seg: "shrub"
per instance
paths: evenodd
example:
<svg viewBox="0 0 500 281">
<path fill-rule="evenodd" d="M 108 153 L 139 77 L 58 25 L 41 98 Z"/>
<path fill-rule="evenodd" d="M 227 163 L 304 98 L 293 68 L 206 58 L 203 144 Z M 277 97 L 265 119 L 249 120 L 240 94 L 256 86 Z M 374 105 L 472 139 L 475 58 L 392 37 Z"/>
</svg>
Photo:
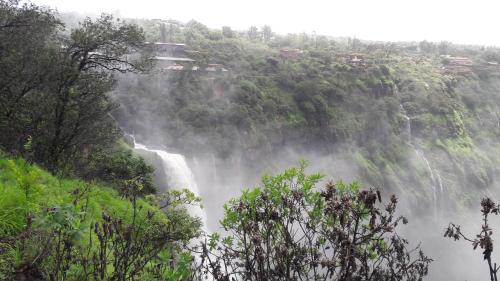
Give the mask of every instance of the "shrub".
<svg viewBox="0 0 500 281">
<path fill-rule="evenodd" d="M 418 248 L 407 250 L 408 241 L 398 235 L 396 229 L 400 223 L 407 224 L 406 218 L 395 216 L 397 200 L 393 195 L 384 207 L 381 203 L 381 195 L 377 190 L 360 190 L 357 184 L 331 183 L 320 189 L 315 188 L 322 178 L 319 174 L 305 175 L 305 163 L 298 168 L 287 169 L 282 175 L 264 177 L 262 181 L 263 186 L 244 192 L 240 198 L 234 199 L 225 205 L 225 216 L 221 225 L 230 234 L 224 237 L 216 233 L 210 235 L 200 248 L 203 272 L 207 272 L 216 280 L 421 280 L 428 274 L 428 267 L 431 260 L 420 251 L 413 255 Z"/>
</svg>

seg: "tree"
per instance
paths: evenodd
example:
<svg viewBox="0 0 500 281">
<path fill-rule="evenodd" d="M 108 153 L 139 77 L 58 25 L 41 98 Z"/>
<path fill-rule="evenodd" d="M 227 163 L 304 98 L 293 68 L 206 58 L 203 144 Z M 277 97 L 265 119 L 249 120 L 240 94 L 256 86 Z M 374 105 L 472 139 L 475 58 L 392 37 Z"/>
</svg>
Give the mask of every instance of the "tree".
<svg viewBox="0 0 500 281">
<path fill-rule="evenodd" d="M 117 106 L 109 100 L 106 93 L 113 89 L 115 82 L 113 72 L 133 72 L 142 70 L 148 65 L 141 55 L 128 55 L 140 52 L 145 37 L 139 27 L 114 20 L 111 15 L 104 15 L 94 21 L 88 18 L 67 36 L 58 32 L 62 26 L 56 18 L 54 12 L 31 4 L 19 5 L 18 1 L 0 1 L 0 102 L 0 148 L 15 154 L 25 154 L 24 144 L 30 139 L 31 158 L 36 162 L 43 165 L 53 171 L 68 171 L 79 172 L 74 168 L 75 161 L 84 159 L 90 154 L 112 148 L 122 134 L 109 113 Z"/>
<path fill-rule="evenodd" d="M 360 190 L 357 184 L 331 183 L 321 190 L 317 190 L 316 186 L 322 178 L 320 174 L 305 175 L 305 163 L 298 168 L 288 169 L 282 174 L 273 177 L 269 176 L 262 178 L 263 186 L 245 191 L 241 197 L 230 201 L 225 206 L 225 217 L 221 223 L 224 230 L 230 234 L 223 238 L 217 233 L 211 234 L 201 246 L 202 271 L 208 273 L 216 280 L 421 280 L 427 273 L 430 260 L 417 248 L 407 250 L 408 242 L 397 234 L 396 229 L 400 223 L 407 224 L 406 218 L 395 216 L 397 200 L 393 195 L 386 205 L 382 207 L 380 192 L 372 190 Z"/>
<path fill-rule="evenodd" d="M 450 47 L 451 43 L 446 41 L 441 41 L 438 46 L 439 54 L 442 55 L 447 55 L 450 49 L 451 49 Z"/>
<path fill-rule="evenodd" d="M 247 34 L 248 34 L 248 38 L 251 40 L 257 40 L 259 37 L 259 32 L 257 27 L 255 26 L 251 26 L 248 31 Z"/>
<path fill-rule="evenodd" d="M 82 23 L 80 27 L 72 31 L 70 38 L 64 41 L 65 47 L 61 55 L 57 57 L 60 67 L 54 72 L 48 91 L 52 93 L 49 107 L 53 113 L 48 121 L 50 125 L 46 128 L 46 134 L 49 139 L 43 142 L 38 142 L 39 146 L 49 145 L 43 149 L 39 149 L 42 153 L 38 160 L 45 162 L 47 167 L 53 171 L 59 167 L 63 158 L 71 157 L 85 148 L 92 149 L 92 146 L 104 143 L 114 143 L 119 132 L 109 114 L 115 107 L 105 94 L 114 88 L 115 82 L 112 72 L 116 71 L 122 73 L 141 70 L 143 65 L 129 59 L 126 54 L 138 52 L 144 41 L 142 30 L 136 26 L 114 22 L 112 15 L 104 15 L 95 21 L 88 18 Z"/>
<path fill-rule="evenodd" d="M 228 26 L 223 26 L 222 29 L 222 33 L 225 38 L 232 38 L 234 37 L 234 33 L 232 29 Z"/>
<path fill-rule="evenodd" d="M 436 46 L 434 43 L 424 40 L 420 42 L 419 45 L 420 52 L 429 54 L 435 52 L 436 48 Z"/>
<path fill-rule="evenodd" d="M 456 241 L 462 239 L 463 239 L 472 244 L 474 251 L 479 246 L 483 251 L 483 259 L 487 262 L 491 281 L 497 281 L 497 274 L 500 267 L 492 261 L 491 256 L 493 249 L 493 239 L 492 241 L 493 231 L 488 222 L 490 215 L 498 215 L 500 212 L 500 205 L 498 205 L 489 198 L 484 198 L 481 202 L 482 223 L 481 230 L 474 238 L 470 238 L 463 233 L 460 226 L 452 223 L 448 227 L 444 235 L 445 237 L 452 238 Z"/>
<path fill-rule="evenodd" d="M 0 132 L 0 147 L 7 151 L 16 153 L 23 150 L 23 145 L 30 134 L 28 130 L 33 126 L 33 117 L 38 114 L 33 110 L 31 100 L 36 99 L 44 85 L 49 79 L 49 73 L 52 68 L 54 40 L 58 31 L 63 26 L 55 17 L 53 11 L 30 4 L 21 4 L 17 1 L 0 0 Z"/>
<path fill-rule="evenodd" d="M 356 38 L 353 38 L 349 37 L 348 40 L 348 47 L 353 50 L 359 50 L 362 45 L 363 45 L 360 39 Z"/>
<path fill-rule="evenodd" d="M 265 25 L 260 29 L 262 30 L 262 34 L 264 42 L 268 43 L 271 39 L 273 35 L 271 27 L 269 25 Z"/>
</svg>

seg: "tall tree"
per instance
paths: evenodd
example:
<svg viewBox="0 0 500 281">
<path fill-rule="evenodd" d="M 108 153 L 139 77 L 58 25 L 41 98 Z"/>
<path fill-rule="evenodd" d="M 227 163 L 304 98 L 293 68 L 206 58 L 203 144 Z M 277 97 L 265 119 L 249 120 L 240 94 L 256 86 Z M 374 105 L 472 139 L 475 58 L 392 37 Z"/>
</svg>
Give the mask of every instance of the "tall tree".
<svg viewBox="0 0 500 281">
<path fill-rule="evenodd" d="M 52 93 L 47 107 L 52 113 L 47 112 L 47 123 L 44 127 L 46 139 L 35 143 L 39 146 L 37 159 L 53 170 L 59 168 L 62 163 L 82 152 L 86 149 L 92 149 L 104 144 L 114 143 L 118 135 L 118 129 L 109 114 L 113 110 L 114 106 L 105 94 L 114 88 L 115 82 L 113 72 L 124 72 L 139 71 L 144 66 L 144 62 L 131 60 L 128 54 L 138 52 L 144 41 L 142 30 L 135 26 L 114 21 L 111 15 L 104 15 L 95 21 L 86 19 L 79 28 L 73 30 L 70 37 L 64 41 L 64 47 L 57 57 L 60 67 L 56 68 L 47 90 Z"/>
<path fill-rule="evenodd" d="M 262 34 L 264 42 L 266 42 L 266 43 L 270 41 L 273 35 L 271 27 L 269 25 L 265 25 L 260 29 L 262 30 Z"/>
<path fill-rule="evenodd" d="M 32 159 L 54 171 L 59 170 L 63 167 L 74 170 L 74 164 L 78 158 L 84 158 L 90 153 L 103 150 L 115 144 L 120 132 L 109 113 L 116 107 L 106 95 L 115 85 L 114 72 L 141 71 L 147 64 L 142 55 L 137 55 L 144 41 L 143 31 L 136 26 L 115 20 L 109 15 L 104 15 L 96 20 L 86 19 L 66 37 L 61 31 L 62 25 L 57 19 L 53 11 L 30 4 L 21 4 L 17 1 L 0 0 L 0 148 L 15 154 L 25 154 L 28 150 Z"/>
<path fill-rule="evenodd" d="M 227 26 L 223 26 L 222 29 L 222 33 L 224 37 L 228 38 L 232 38 L 234 37 L 234 33 L 232 29 L 230 28 L 232 27 Z"/>
<path fill-rule="evenodd" d="M 30 121 L 32 116 L 38 114 L 30 108 L 29 100 L 41 95 L 40 90 L 48 80 L 55 53 L 53 50 L 58 29 L 62 27 L 61 23 L 56 19 L 52 11 L 32 4 L 21 4 L 17 1 L 0 0 L 0 132 L 0 147 L 8 151 L 21 151 L 27 136 L 26 132 L 32 125 Z"/>
<path fill-rule="evenodd" d="M 255 40 L 259 38 L 259 31 L 257 27 L 255 26 L 251 26 L 248 31 L 247 34 L 248 34 L 248 38 L 251 40 Z"/>
</svg>

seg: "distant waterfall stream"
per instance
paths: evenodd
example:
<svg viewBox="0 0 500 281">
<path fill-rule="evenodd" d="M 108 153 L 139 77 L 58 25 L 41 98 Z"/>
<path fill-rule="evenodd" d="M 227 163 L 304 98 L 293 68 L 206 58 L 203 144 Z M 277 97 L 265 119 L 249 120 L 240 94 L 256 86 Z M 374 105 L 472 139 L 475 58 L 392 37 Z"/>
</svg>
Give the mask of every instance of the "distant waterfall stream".
<svg viewBox="0 0 500 281">
<path fill-rule="evenodd" d="M 188 189 L 198 197 L 200 196 L 197 183 L 191 170 L 188 165 L 184 156 L 180 154 L 171 153 L 161 150 L 151 149 L 142 144 L 136 142 L 135 138 L 131 136 L 134 143 L 134 149 L 149 151 L 157 155 L 161 159 L 162 167 L 166 176 L 165 181 L 170 188 L 179 189 Z M 206 231 L 207 227 L 207 214 L 200 206 L 188 206 L 189 213 L 193 216 L 199 217 L 203 224 L 202 229 Z"/>
<path fill-rule="evenodd" d="M 406 120 L 406 131 L 409 145 L 412 145 L 412 141 L 411 126 L 411 120 L 407 113 L 402 104 L 400 104 L 400 108 L 401 108 L 403 113 L 402 114 L 403 116 Z"/>
<path fill-rule="evenodd" d="M 406 131 L 408 139 L 408 143 L 414 150 L 418 158 L 424 163 L 429 175 L 431 184 L 432 197 L 433 211 L 435 219 L 439 219 L 439 213 L 438 211 L 440 207 L 439 204 L 440 198 L 443 198 L 444 190 L 441 176 L 437 170 L 432 168 L 429 161 L 426 157 L 422 149 L 418 149 L 413 145 L 412 141 L 411 120 L 406 111 L 402 103 L 400 106 L 403 116 L 406 120 Z"/>
</svg>

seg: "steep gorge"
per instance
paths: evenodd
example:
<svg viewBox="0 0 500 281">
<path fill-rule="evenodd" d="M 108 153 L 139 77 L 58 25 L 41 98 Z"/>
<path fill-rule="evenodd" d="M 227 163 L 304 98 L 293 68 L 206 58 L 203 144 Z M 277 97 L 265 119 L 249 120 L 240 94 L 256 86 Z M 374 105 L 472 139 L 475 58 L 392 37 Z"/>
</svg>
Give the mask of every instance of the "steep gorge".
<svg viewBox="0 0 500 281">
<path fill-rule="evenodd" d="M 297 61 L 282 63 L 271 69 L 266 64 L 254 66 L 258 77 L 250 77 L 247 69 L 233 70 L 232 77 L 214 77 L 227 85 L 224 97 L 215 95 L 213 86 L 204 74 L 189 72 L 154 73 L 137 78 L 125 77 L 114 95 L 122 106 L 116 115 L 124 127 L 134 131 L 158 145 L 166 145 L 185 154 L 191 162 L 195 159 L 217 168 L 205 167 L 205 171 L 216 169 L 218 178 L 230 178 L 237 173 L 245 187 L 254 184 L 263 172 L 271 172 L 302 159 L 309 160 L 313 165 L 321 159 L 321 170 L 335 178 L 355 179 L 411 199 L 409 209 L 424 214 L 430 205 L 435 212 L 451 213 L 474 204 L 481 195 L 498 187 L 498 168 L 499 155 L 497 139 L 500 129 L 494 115 L 498 110 L 499 77 L 496 72 L 487 74 L 472 72 L 465 75 L 453 75 L 442 73 L 434 62 L 415 63 L 412 58 L 400 55 L 393 62 L 362 67 L 354 67 L 333 62 L 327 65 L 316 65 L 319 61 L 311 51 Z M 215 187 L 210 183 L 202 183 L 203 189 Z M 267 48 L 265 56 L 273 55 L 273 48 Z"/>
</svg>

